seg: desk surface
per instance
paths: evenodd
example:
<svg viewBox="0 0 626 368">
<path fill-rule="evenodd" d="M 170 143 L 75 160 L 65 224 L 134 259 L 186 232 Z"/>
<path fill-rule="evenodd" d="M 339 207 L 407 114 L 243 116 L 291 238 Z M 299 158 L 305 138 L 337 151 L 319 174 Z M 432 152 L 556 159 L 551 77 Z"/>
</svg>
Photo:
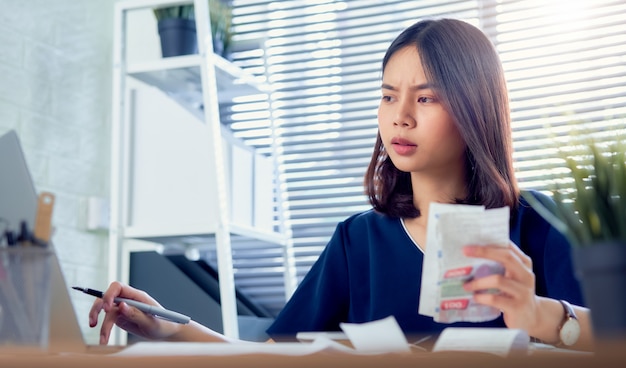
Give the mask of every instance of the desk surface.
<svg viewBox="0 0 626 368">
<path fill-rule="evenodd" d="M 506 358 L 484 353 L 462 352 L 417 353 L 397 353 L 370 355 L 356 355 L 324 352 L 301 356 L 289 356 L 266 354 L 255 354 L 232 356 L 195 356 L 121 357 L 100 352 L 91 354 L 48 354 L 9 350 L 0 348 L 0 364 L 4 367 L 34 367 L 93 368 L 130 367 L 134 368 L 146 366 L 151 368 L 160 367 L 236 367 L 266 367 L 270 368 L 295 367 L 378 367 L 394 368 L 399 367 L 457 367 L 467 368 L 476 367 L 485 368 L 494 367 L 519 368 L 538 367 L 564 368 L 581 367 L 623 367 L 626 357 L 626 342 L 605 345 L 600 352 L 593 355 L 547 352 L 537 352 L 527 356 L 515 356 Z"/>
</svg>

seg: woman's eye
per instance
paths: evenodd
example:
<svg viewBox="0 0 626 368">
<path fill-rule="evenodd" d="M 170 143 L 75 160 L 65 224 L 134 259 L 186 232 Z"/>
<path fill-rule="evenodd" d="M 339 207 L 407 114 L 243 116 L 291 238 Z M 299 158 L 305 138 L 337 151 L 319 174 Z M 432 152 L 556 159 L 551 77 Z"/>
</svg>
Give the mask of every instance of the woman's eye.
<svg viewBox="0 0 626 368">
<path fill-rule="evenodd" d="M 391 96 L 383 95 L 382 98 L 382 100 L 386 102 L 390 102 L 392 101 L 392 97 Z"/>
<path fill-rule="evenodd" d="M 418 100 L 419 103 L 430 103 L 435 102 L 435 99 L 431 97 L 427 97 L 423 96 L 424 97 L 419 97 Z"/>
</svg>

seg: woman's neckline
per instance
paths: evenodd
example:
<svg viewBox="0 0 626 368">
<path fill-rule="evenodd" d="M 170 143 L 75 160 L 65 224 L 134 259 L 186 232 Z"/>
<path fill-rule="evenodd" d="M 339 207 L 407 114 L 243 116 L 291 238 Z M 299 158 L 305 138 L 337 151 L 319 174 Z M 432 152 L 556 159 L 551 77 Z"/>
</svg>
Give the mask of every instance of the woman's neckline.
<svg viewBox="0 0 626 368">
<path fill-rule="evenodd" d="M 400 218 L 400 220 L 403 230 L 404 228 L 405 233 L 417 248 L 424 254 L 424 251 L 418 243 L 413 238 L 409 232 L 407 228 L 403 218 Z"/>
</svg>

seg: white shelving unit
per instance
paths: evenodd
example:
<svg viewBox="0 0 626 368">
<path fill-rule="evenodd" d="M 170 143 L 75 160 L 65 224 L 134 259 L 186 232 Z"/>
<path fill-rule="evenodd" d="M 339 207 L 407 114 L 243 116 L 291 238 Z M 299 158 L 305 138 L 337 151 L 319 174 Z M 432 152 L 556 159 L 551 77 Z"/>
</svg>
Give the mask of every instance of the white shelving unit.
<svg viewBox="0 0 626 368">
<path fill-rule="evenodd" d="M 267 90 L 257 79 L 218 55 L 213 54 L 209 20 L 208 0 L 126 0 L 115 3 L 111 170 L 111 205 L 109 259 L 109 279 L 128 282 L 130 252 L 148 249 L 162 251 L 172 244 L 193 246 L 208 238 L 214 241 L 218 266 L 224 335 L 238 338 L 238 329 L 231 245 L 231 235 L 237 235 L 283 245 L 287 243 L 285 236 L 273 228 L 261 227 L 254 221 L 237 221 L 231 217 L 234 197 L 230 192 L 235 182 L 233 178 L 239 168 L 233 167 L 235 146 L 252 153 L 248 159 L 255 160 L 255 152 L 233 138 L 229 131 L 220 121 L 219 103 L 232 101 L 234 97 L 261 93 Z M 128 33 L 135 31 L 129 17 L 133 12 L 194 2 L 199 54 L 137 61 L 129 60 Z M 117 332 L 113 342 L 125 344 L 125 334 Z M 271 197 L 277 185 L 265 182 Z M 165 112 L 160 109 L 168 103 L 175 105 Z"/>
</svg>

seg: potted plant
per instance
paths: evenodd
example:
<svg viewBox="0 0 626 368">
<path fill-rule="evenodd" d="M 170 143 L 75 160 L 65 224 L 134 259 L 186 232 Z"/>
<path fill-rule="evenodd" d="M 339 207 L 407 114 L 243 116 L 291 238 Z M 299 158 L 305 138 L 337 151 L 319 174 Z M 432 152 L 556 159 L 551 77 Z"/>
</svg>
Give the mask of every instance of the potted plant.
<svg viewBox="0 0 626 368">
<path fill-rule="evenodd" d="M 153 9 L 156 18 L 158 23 L 158 29 L 161 40 L 162 55 L 164 57 L 193 54 L 198 52 L 197 45 L 197 39 L 194 6 L 192 3 L 186 5 L 172 6 Z M 230 51 L 232 36 L 231 24 L 232 20 L 232 9 L 229 3 L 224 0 L 208 0 L 209 6 L 209 12 L 214 52 L 226 58 Z"/>
<path fill-rule="evenodd" d="M 157 22 L 158 30 L 161 42 L 162 57 L 166 57 L 184 55 L 197 53 L 197 40 L 194 10 L 193 5 L 180 5 L 153 9 Z"/>
<path fill-rule="evenodd" d="M 612 143 L 603 145 L 587 140 L 575 150 L 565 156 L 566 165 L 571 173 L 570 181 L 572 185 L 568 188 L 560 185 L 553 190 L 554 202 L 546 203 L 527 193 L 521 194 L 533 208 L 559 231 L 567 237 L 573 247 L 573 265 L 581 286 L 585 300 L 591 311 L 592 323 L 596 336 L 609 339 L 626 337 L 626 143 L 619 139 Z"/>
</svg>

